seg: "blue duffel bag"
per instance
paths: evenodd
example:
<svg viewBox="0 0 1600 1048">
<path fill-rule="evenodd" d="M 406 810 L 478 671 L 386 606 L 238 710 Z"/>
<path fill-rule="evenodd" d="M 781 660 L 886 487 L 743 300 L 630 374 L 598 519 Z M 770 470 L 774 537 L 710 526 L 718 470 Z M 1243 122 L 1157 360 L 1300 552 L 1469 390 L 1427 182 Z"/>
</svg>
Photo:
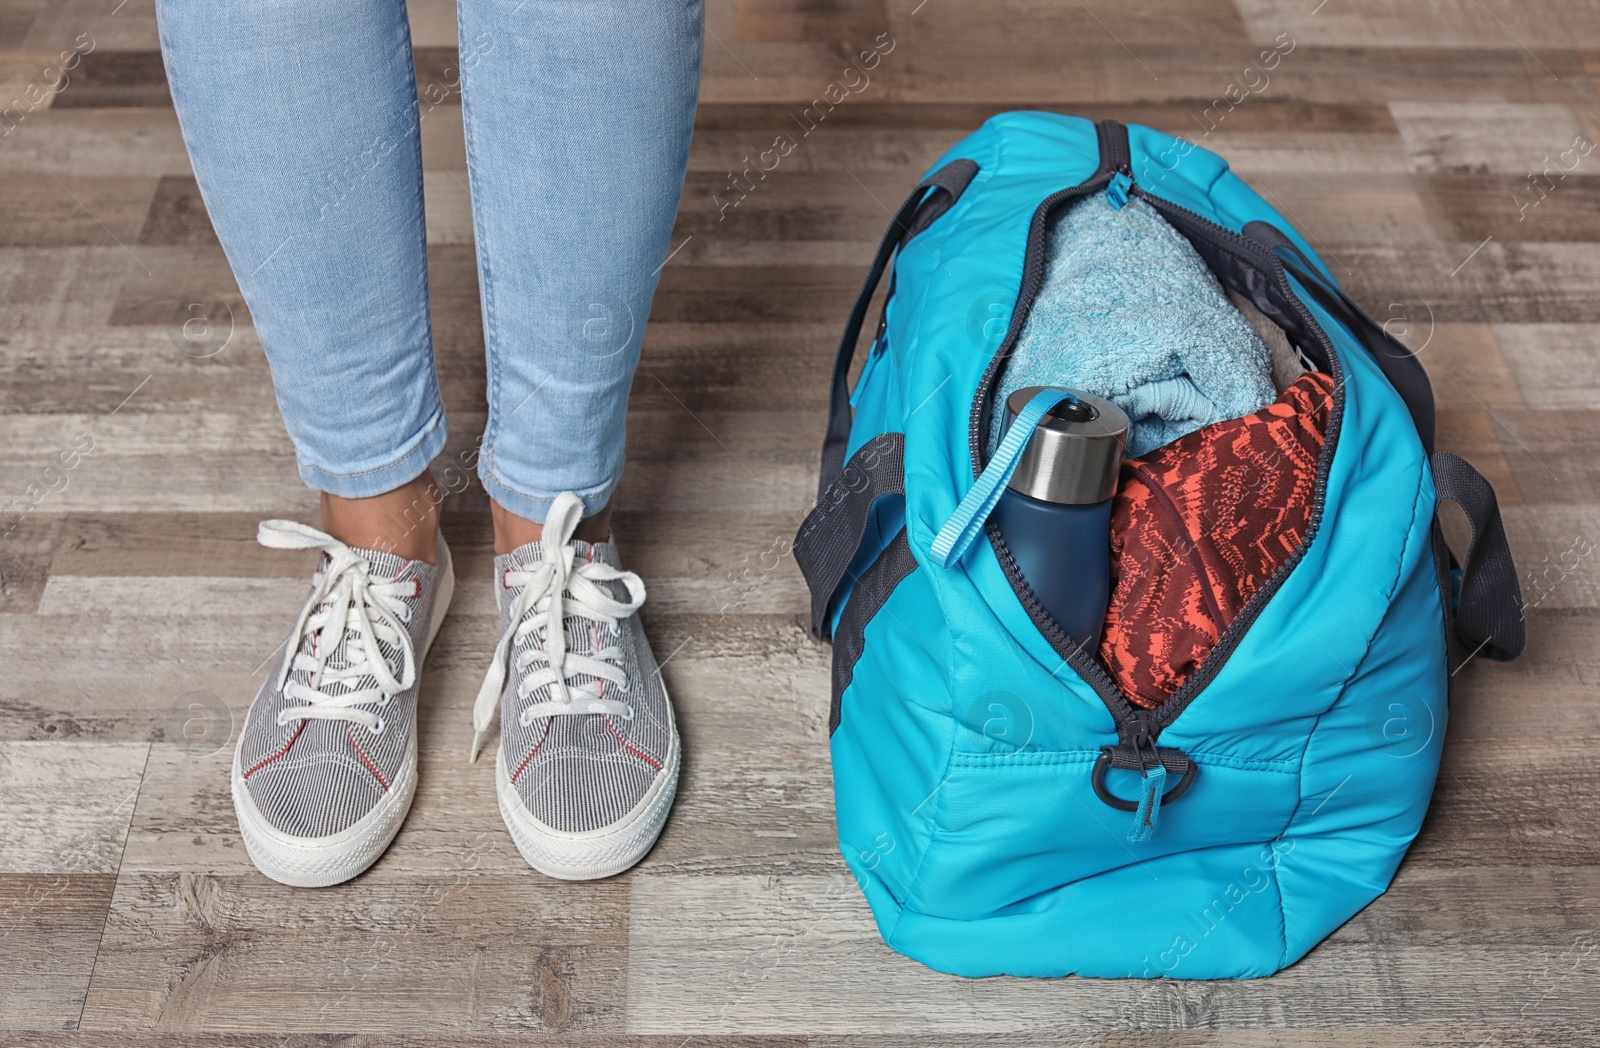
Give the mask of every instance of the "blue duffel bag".
<svg viewBox="0 0 1600 1048">
<path fill-rule="evenodd" d="M 1490 485 L 1460 458 L 1434 450 L 1434 405 L 1424 367 L 1348 298 L 1305 240 L 1214 154 L 1153 129 L 1033 112 L 998 115 L 943 156 L 895 214 L 847 325 L 835 368 L 817 504 L 796 536 L 795 553 L 812 593 L 812 631 L 833 643 L 831 745 L 840 846 L 890 947 L 939 970 L 968 976 L 1262 977 L 1291 964 L 1385 890 L 1422 822 L 1438 769 L 1447 712 L 1448 655 L 1515 658 L 1525 635 L 1516 575 Z M 1044 613 L 986 515 L 1004 463 L 988 460 L 985 439 L 1001 374 L 1043 280 L 1049 215 L 1093 192 L 1147 203 L 1192 244 L 1223 286 L 1251 301 L 1334 386 L 1334 403 L 1317 471 L 1312 523 L 1299 547 L 1238 614 L 1194 676 L 1155 710 L 1132 705 L 1097 661 Z M 871 298 L 884 273 L 891 274 L 884 312 L 853 392 L 847 376 Z M 1464 510 L 1472 539 L 1458 567 L 1435 518 L 1446 499 Z"/>
</svg>

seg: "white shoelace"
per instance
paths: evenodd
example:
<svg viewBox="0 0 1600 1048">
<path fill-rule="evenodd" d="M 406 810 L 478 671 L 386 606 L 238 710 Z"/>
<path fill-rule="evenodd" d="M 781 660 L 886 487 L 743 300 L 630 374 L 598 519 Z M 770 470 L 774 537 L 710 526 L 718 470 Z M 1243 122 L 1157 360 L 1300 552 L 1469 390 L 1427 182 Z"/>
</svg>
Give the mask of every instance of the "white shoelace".
<svg viewBox="0 0 1600 1048">
<path fill-rule="evenodd" d="M 369 562 L 348 546 L 325 533 L 294 521 L 270 520 L 259 524 L 258 541 L 265 547 L 288 550 L 323 549 L 329 557 L 288 638 L 296 654 L 284 659 L 277 684 L 287 699 L 302 704 L 280 711 L 276 721 L 281 726 L 298 719 L 340 720 L 362 725 L 376 735 L 386 726 L 380 713 L 357 706 L 384 706 L 416 681 L 416 668 L 410 631 L 411 607 L 401 598 L 417 596 L 421 580 L 373 580 Z M 400 651 L 401 665 L 398 676 L 378 643 L 380 639 Z M 329 666 L 327 660 L 344 645 L 347 651 L 344 666 Z M 303 638 L 320 632 L 311 655 L 301 650 Z M 333 695 L 321 689 L 337 682 L 349 689 Z M 289 679 L 292 672 L 308 671 L 309 683 Z M 377 684 L 354 688 L 352 683 L 370 676 Z M 353 643 L 343 645 L 348 634 Z"/>
<path fill-rule="evenodd" d="M 510 654 L 528 635 L 542 633 L 537 644 L 518 653 L 511 668 L 523 675 L 517 686 L 517 699 L 527 701 L 541 688 L 549 687 L 548 697 L 521 709 L 518 721 L 525 727 L 540 718 L 571 715 L 603 714 L 632 719 L 633 708 L 621 700 L 602 696 L 607 681 L 622 695 L 630 691 L 630 682 L 621 664 L 625 653 L 614 643 L 587 654 L 569 650 L 565 624 L 567 615 L 615 627 L 645 601 L 645 586 L 638 575 L 589 560 L 578 561 L 571 539 L 582 513 L 582 502 L 572 493 L 558 495 L 547 516 L 542 537 L 543 559 L 528 570 L 508 570 L 500 584 L 519 591 L 511 607 L 508 627 L 497 645 L 489 671 L 474 705 L 474 735 L 468 760 L 475 761 L 482 740 L 492 725 L 506 679 Z M 620 581 L 629 593 L 629 601 L 619 601 L 599 582 Z M 570 682 L 576 674 L 596 678 L 596 682 L 577 685 Z"/>
</svg>

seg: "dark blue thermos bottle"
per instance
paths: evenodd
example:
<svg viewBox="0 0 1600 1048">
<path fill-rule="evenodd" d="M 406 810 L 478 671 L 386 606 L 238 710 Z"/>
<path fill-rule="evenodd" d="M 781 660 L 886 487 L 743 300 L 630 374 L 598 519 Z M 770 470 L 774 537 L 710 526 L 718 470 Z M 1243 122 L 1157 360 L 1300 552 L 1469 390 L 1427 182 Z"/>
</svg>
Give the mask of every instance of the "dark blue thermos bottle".
<svg viewBox="0 0 1600 1048">
<path fill-rule="evenodd" d="M 1105 399 L 1071 390 L 1076 400 L 1063 401 L 1040 421 L 991 515 L 1023 577 L 1044 609 L 1078 647 L 1093 655 L 1098 649 L 1110 592 L 1109 525 L 1129 424 L 1125 413 Z M 1028 387 L 1010 394 L 1006 404 L 1006 429 L 1034 395 L 1045 387 Z"/>
</svg>

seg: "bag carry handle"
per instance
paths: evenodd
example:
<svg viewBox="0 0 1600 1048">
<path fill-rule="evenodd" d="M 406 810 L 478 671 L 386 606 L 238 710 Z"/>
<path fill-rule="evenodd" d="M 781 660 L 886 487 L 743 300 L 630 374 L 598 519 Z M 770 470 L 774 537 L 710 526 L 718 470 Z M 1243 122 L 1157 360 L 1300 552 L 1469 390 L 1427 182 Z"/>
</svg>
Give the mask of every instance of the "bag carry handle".
<svg viewBox="0 0 1600 1048">
<path fill-rule="evenodd" d="M 1458 596 L 1453 600 L 1448 556 L 1435 514 L 1434 530 L 1439 552 L 1440 579 L 1452 631 L 1469 650 L 1503 662 L 1517 657 L 1525 646 L 1526 624 L 1517 575 L 1492 486 L 1475 468 L 1454 454 L 1434 451 L 1435 410 L 1429 377 L 1415 353 L 1396 340 L 1341 290 L 1331 285 L 1282 232 L 1267 222 L 1255 221 L 1244 226 L 1245 235 L 1272 248 L 1324 309 L 1340 320 L 1364 344 L 1407 407 L 1432 466 L 1438 500 L 1455 502 L 1467 516 L 1472 534 Z"/>
<path fill-rule="evenodd" d="M 1455 635 L 1471 651 L 1501 662 L 1516 658 L 1524 650 L 1526 625 L 1519 583 L 1492 486 L 1473 466 L 1450 452 L 1436 452 L 1431 458 L 1438 500 L 1458 504 L 1467 518 L 1471 532 L 1457 600 L 1446 599 Z"/>
<path fill-rule="evenodd" d="M 1408 409 L 1426 453 L 1433 454 L 1435 438 L 1435 408 L 1431 385 L 1425 369 L 1413 351 L 1395 339 L 1340 289 L 1328 283 L 1292 241 L 1273 225 L 1263 221 L 1253 221 L 1244 225 L 1243 234 L 1275 251 L 1291 273 L 1296 276 L 1323 308 L 1341 320 L 1365 346 Z"/>
<path fill-rule="evenodd" d="M 871 508 L 880 496 L 904 494 L 904 435 L 895 431 L 877 436 L 858 449 L 803 522 L 793 544 L 795 559 L 805 577 L 811 597 L 811 632 L 818 640 L 829 640 L 828 619 L 831 602 L 856 555 L 869 520 Z"/>
<path fill-rule="evenodd" d="M 822 503 L 828 489 L 842 471 L 852 420 L 849 400 L 848 373 L 871 300 L 896 248 L 956 203 L 979 171 L 976 162 L 963 158 L 952 161 L 919 183 L 898 210 L 884 235 L 846 325 L 837 353 L 832 376 L 828 424 L 823 446 L 818 486 L 818 504 Z M 926 206 L 938 211 L 918 213 Z"/>
</svg>

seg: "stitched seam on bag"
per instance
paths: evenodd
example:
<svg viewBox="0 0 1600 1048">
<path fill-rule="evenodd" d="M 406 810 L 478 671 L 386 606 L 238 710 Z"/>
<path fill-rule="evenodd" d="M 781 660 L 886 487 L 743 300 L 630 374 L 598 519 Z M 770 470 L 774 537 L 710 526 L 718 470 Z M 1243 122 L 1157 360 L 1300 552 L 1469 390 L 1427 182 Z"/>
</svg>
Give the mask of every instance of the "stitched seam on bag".
<svg viewBox="0 0 1600 1048">
<path fill-rule="evenodd" d="M 891 338 L 891 329 L 886 326 L 884 335 L 891 377 L 898 380 L 898 389 L 890 388 L 898 399 L 901 414 L 900 429 L 904 443 L 902 450 L 902 496 L 905 500 L 905 522 L 908 540 L 914 555 L 917 548 L 912 536 L 911 483 L 912 442 L 910 438 L 910 420 L 918 409 L 907 410 L 917 368 L 917 356 L 922 344 L 921 334 L 922 324 L 910 322 L 924 316 L 932 286 L 943 269 L 943 260 L 954 226 L 949 215 L 974 198 L 968 195 L 1001 166 L 998 160 L 992 169 L 981 166 L 958 200 L 931 225 L 914 238 L 917 244 L 933 258 L 932 275 L 922 281 L 917 298 L 895 313 L 903 318 L 898 325 L 900 338 Z M 925 239 L 934 233 L 933 247 Z M 893 263 L 898 268 L 899 248 Z M 943 235 L 933 232 L 941 227 Z M 885 302 L 885 317 L 889 307 Z"/>
<path fill-rule="evenodd" d="M 1100 750 L 1089 751 L 1055 751 L 1021 752 L 1008 754 L 956 752 L 954 763 L 960 767 L 980 770 L 1092 764 L 1098 758 Z M 1185 754 L 1194 762 L 1242 770 L 1286 774 L 1296 774 L 1302 763 L 1298 758 L 1250 758 L 1231 754 L 1185 749 Z"/>
<path fill-rule="evenodd" d="M 920 875 L 937 843 L 940 830 L 938 815 L 942 797 L 938 797 L 954 773 L 959 753 L 956 748 L 957 724 L 955 713 L 955 694 L 953 686 L 949 691 L 951 709 L 946 719 L 949 727 L 948 752 L 941 776 L 928 801 L 933 804 L 928 817 L 928 839 L 921 855 L 907 882 L 904 898 L 900 901 L 900 915 L 896 917 L 895 926 L 884 935 L 885 943 L 892 946 L 892 935 L 901 917 L 907 912 L 923 914 L 921 910 L 914 908 L 913 902 Z M 953 682 L 952 667 L 956 645 L 945 609 L 944 601 L 940 601 L 941 616 L 947 636 L 946 659 L 943 668 L 943 680 Z M 930 588 L 938 601 L 939 587 L 930 575 Z M 907 538 L 909 544 L 910 536 L 908 529 Z"/>
<path fill-rule="evenodd" d="M 1223 160 L 1221 169 L 1207 184 L 1202 191 L 1214 208 L 1216 203 L 1209 200 L 1215 193 L 1217 184 L 1226 176 L 1232 173 L 1231 168 L 1226 158 L 1218 158 Z M 1220 218 L 1222 213 L 1218 212 Z"/>
<path fill-rule="evenodd" d="M 1277 854 L 1276 849 L 1272 849 L 1274 858 L 1270 871 L 1273 885 L 1279 900 L 1278 904 L 1280 940 L 1280 953 L 1276 968 L 1280 970 L 1286 965 L 1288 952 L 1287 937 L 1287 926 L 1288 922 L 1286 902 L 1282 883 L 1279 877 L 1279 869 L 1282 864 L 1282 858 Z M 1272 842 L 1268 842 L 1269 849 Z"/>
<path fill-rule="evenodd" d="M 1294 758 L 1250 758 L 1232 754 L 1185 748 L 1183 752 L 1193 761 L 1243 770 L 1270 772 L 1280 772 L 1284 774 L 1293 774 L 1299 771 L 1300 761 Z"/>
<path fill-rule="evenodd" d="M 905 895 L 900 907 L 901 917 L 907 912 L 930 916 L 913 905 L 920 874 L 936 845 L 940 831 L 938 815 L 942 799 L 940 794 L 954 772 L 955 742 L 955 719 L 952 714 L 950 737 L 951 753 L 943 774 L 930 797 L 932 804 L 928 818 L 929 832 L 928 841 L 916 866 L 909 877 Z M 884 937 L 886 944 L 892 945 L 891 937 L 895 929 L 890 929 L 890 933 Z M 900 921 L 897 916 L 896 927 Z"/>
<path fill-rule="evenodd" d="M 898 906 L 893 924 L 882 930 L 882 937 L 886 945 L 893 946 L 893 936 L 902 916 L 907 912 L 921 913 L 911 906 L 921 872 L 934 845 L 938 832 L 938 796 L 952 774 L 952 760 L 955 754 L 956 721 L 953 711 L 953 695 L 952 691 L 952 712 L 945 717 L 949 727 L 949 749 L 945 764 L 935 787 L 919 807 L 932 804 L 926 823 L 928 827 L 927 843 L 905 882 L 901 893 L 897 896 L 884 877 L 878 877 L 878 881 Z M 899 590 L 898 582 L 873 617 L 863 624 L 862 655 L 866 649 L 865 629 L 885 612 Z M 941 667 L 941 677 L 947 682 L 951 680 L 951 664 L 948 655 Z M 938 588 L 932 576 L 928 576 L 929 587 L 938 601 Z M 905 528 L 907 547 L 916 562 L 916 555 L 910 541 L 909 529 Z M 944 604 L 940 600 L 941 618 L 948 634 L 949 619 L 943 613 Z M 890 613 L 889 618 L 903 630 L 911 631 Z M 923 567 L 918 560 L 916 566 L 900 583 Z M 947 644 L 947 651 L 954 647 Z"/>
<path fill-rule="evenodd" d="M 1099 749 L 1094 750 L 1053 752 L 977 753 L 958 751 L 953 754 L 952 766 L 978 770 L 1013 768 L 1026 768 L 1080 764 L 1093 764 L 1099 755 Z"/>
</svg>

